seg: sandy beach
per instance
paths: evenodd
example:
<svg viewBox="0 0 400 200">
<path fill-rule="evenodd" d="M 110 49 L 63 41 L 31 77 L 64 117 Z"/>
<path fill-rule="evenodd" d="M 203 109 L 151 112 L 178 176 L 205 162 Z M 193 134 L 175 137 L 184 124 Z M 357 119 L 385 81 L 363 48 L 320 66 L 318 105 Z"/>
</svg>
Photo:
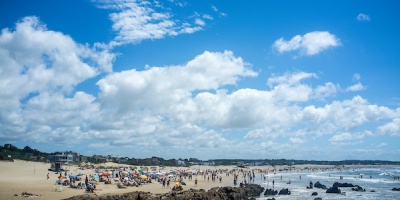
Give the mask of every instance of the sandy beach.
<svg viewBox="0 0 400 200">
<path fill-rule="evenodd" d="M 26 199 L 26 197 L 18 196 L 14 196 L 26 192 L 38 195 L 35 199 L 62 199 L 88 193 L 83 189 L 75 189 L 68 186 L 55 185 L 59 175 L 54 172 L 48 171 L 50 164 L 48 163 L 33 162 L 18 160 L 12 162 L 0 162 L 0 195 L 1 199 Z M 125 189 L 119 189 L 114 181 L 110 184 L 105 184 L 102 182 L 98 182 L 94 195 L 114 194 L 138 191 L 150 192 L 154 194 L 169 193 L 173 187 L 173 183 L 168 187 L 163 188 L 161 183 L 153 179 L 153 182 L 142 185 L 138 187 L 128 187 Z M 191 188 L 196 189 L 203 189 L 207 190 L 214 187 L 227 186 L 233 186 L 233 175 L 227 176 L 225 172 L 217 175 L 222 177 L 222 182 L 218 179 L 214 182 L 210 179 L 201 175 L 193 175 L 192 181 L 187 178 L 182 180 L 187 184 L 182 189 L 187 190 Z M 323 165 L 321 166 L 313 165 L 308 165 L 306 166 L 280 166 L 276 167 L 268 166 L 256 166 L 247 168 L 243 170 L 250 170 L 254 169 L 256 179 L 262 179 L 261 171 L 257 169 L 270 173 L 284 174 L 287 170 L 294 171 L 303 169 L 330 170 L 338 170 L 332 166 Z M 186 167 L 166 167 L 160 170 L 157 166 L 158 171 L 168 172 L 176 170 L 197 170 L 201 171 L 222 169 L 220 170 L 232 170 L 236 166 L 191 166 L 190 168 Z M 84 182 L 85 175 L 95 174 L 95 169 L 81 169 L 75 165 L 68 166 L 62 168 L 69 170 L 68 173 L 77 174 L 85 174 L 80 182 Z M 113 163 L 99 164 L 105 168 L 112 167 L 129 167 L 129 165 L 125 165 Z M 240 174 L 237 182 L 239 183 L 244 179 Z M 62 186 L 62 191 L 54 191 L 61 188 Z M 196 177 L 198 181 L 197 186 L 195 182 Z M 46 178 L 49 172 L 49 179 Z M 356 166 L 359 167 L 367 167 L 365 166 Z M 345 166 L 350 168 L 353 166 Z"/>
<path fill-rule="evenodd" d="M 1 184 L 0 193 L 1 199 L 25 199 L 26 197 L 13 196 L 16 194 L 21 194 L 22 192 L 26 192 L 39 195 L 36 199 L 61 199 L 83 194 L 87 192 L 82 189 L 74 189 L 67 186 L 61 186 L 63 191 L 57 192 L 53 191 L 53 187 L 60 187 L 59 185 L 55 185 L 59 175 L 47 170 L 51 165 L 48 163 L 33 162 L 18 160 L 13 161 L 15 162 L 0 162 L 0 186 Z M 112 184 L 105 184 L 101 182 L 98 183 L 95 193 L 96 195 L 124 193 L 134 191 L 141 191 L 150 192 L 156 194 L 171 192 L 172 183 L 169 188 L 163 188 L 161 183 L 156 181 L 137 187 L 129 187 L 125 189 L 119 189 L 116 182 L 112 181 Z M 183 179 L 187 186 L 183 186 L 184 191 L 191 188 L 198 189 L 203 189 L 207 190 L 213 187 L 228 185 L 233 185 L 233 177 L 222 174 L 222 183 L 218 180 L 214 182 L 206 179 L 202 176 L 197 176 L 198 182 L 196 186 L 194 182 L 196 176 L 193 176 L 193 180 Z M 86 169 L 82 170 L 76 165 L 63 167 L 70 170 L 68 173 L 76 174 L 81 173 L 87 175 L 95 173 L 94 169 Z M 190 169 L 196 169 L 204 170 L 209 169 L 213 170 L 218 169 L 232 169 L 232 166 L 192 166 Z M 122 165 L 114 163 L 108 163 L 103 165 L 124 167 L 128 167 L 130 165 Z M 168 172 L 179 167 L 166 167 L 162 171 Z M 180 167 L 182 169 L 189 169 L 186 167 Z M 47 175 L 49 172 L 49 179 L 47 179 Z"/>
</svg>

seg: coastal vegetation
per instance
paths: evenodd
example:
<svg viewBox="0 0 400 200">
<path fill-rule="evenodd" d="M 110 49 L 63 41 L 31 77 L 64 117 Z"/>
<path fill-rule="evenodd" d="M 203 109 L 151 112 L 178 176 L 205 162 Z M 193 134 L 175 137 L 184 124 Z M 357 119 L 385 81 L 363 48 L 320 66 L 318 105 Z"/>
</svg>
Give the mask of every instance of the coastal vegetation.
<svg viewBox="0 0 400 200">
<path fill-rule="evenodd" d="M 106 158 L 101 160 L 97 159 L 100 155 L 95 155 L 91 156 L 87 156 L 87 162 L 98 163 L 109 161 L 114 162 L 123 162 L 124 164 L 135 165 L 152 166 L 156 165 L 161 166 L 179 166 L 202 165 L 235 165 L 243 167 L 247 166 L 268 165 L 274 166 L 289 165 L 287 166 L 296 165 L 308 164 L 321 165 L 399 165 L 400 161 L 370 160 L 353 160 L 331 161 L 305 160 L 287 159 L 218 159 L 202 160 L 195 158 L 190 158 L 166 159 L 159 157 L 144 158 L 114 157 L 109 155 L 100 157 Z M 15 159 L 46 162 L 49 155 L 55 155 L 61 152 L 51 152 L 53 153 L 43 152 L 27 146 L 21 149 L 11 144 L 6 144 L 2 146 L 0 144 L 0 160 L 11 160 Z"/>
</svg>

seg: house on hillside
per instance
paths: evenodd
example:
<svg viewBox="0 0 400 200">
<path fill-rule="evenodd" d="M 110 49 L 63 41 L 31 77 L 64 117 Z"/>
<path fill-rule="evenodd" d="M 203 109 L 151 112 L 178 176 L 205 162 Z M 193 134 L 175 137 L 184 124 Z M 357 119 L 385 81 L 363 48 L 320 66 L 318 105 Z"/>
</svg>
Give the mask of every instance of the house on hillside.
<svg viewBox="0 0 400 200">
<path fill-rule="evenodd" d="M 125 164 L 128 160 L 128 158 L 126 157 L 120 157 L 116 159 L 116 162 L 121 164 Z"/>
<path fill-rule="evenodd" d="M 182 166 L 186 165 L 186 162 L 183 160 L 176 160 L 176 164 L 180 166 Z"/>
<path fill-rule="evenodd" d="M 66 151 L 54 155 L 50 155 L 48 156 L 48 160 L 51 162 L 59 162 L 63 163 L 70 162 L 80 162 L 80 155 L 78 153 L 71 151 Z"/>
<path fill-rule="evenodd" d="M 98 163 L 102 163 L 106 162 L 108 158 L 105 156 L 97 155 L 93 155 L 95 156 L 90 157 L 90 161 L 93 162 Z"/>
<path fill-rule="evenodd" d="M 213 161 L 205 161 L 201 162 L 201 165 L 210 166 L 214 166 L 215 164 L 215 162 Z"/>
</svg>

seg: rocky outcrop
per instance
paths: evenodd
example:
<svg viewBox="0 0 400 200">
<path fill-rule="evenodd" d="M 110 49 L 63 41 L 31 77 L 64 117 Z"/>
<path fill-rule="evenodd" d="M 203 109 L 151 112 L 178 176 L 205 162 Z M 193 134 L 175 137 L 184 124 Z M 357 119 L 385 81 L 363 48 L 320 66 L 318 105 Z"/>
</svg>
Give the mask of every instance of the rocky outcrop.
<svg viewBox="0 0 400 200">
<path fill-rule="evenodd" d="M 266 189 L 264 193 L 264 195 L 268 196 L 269 195 L 277 195 L 278 193 L 278 191 L 276 190 L 270 189 Z"/>
<path fill-rule="evenodd" d="M 354 187 L 356 186 L 350 183 L 342 183 L 336 182 L 332 185 L 335 187 Z"/>
<path fill-rule="evenodd" d="M 242 199 L 240 200 L 256 199 L 253 197 L 259 197 L 262 192 L 263 192 L 264 188 L 259 185 L 253 184 L 249 184 L 242 187 L 219 187 L 213 188 L 207 191 L 203 190 L 195 190 L 191 189 L 186 191 L 174 192 L 163 194 L 157 194 L 159 195 L 143 192 L 133 192 L 122 194 L 116 194 L 100 196 L 88 195 L 88 194 L 76 196 L 66 199 L 69 200 L 127 200 L 182 200 L 186 199 L 199 200 L 229 200 Z"/>
<path fill-rule="evenodd" d="M 326 192 L 327 193 L 332 193 L 341 194 L 341 190 L 337 187 L 335 186 L 328 188 Z"/>
<path fill-rule="evenodd" d="M 316 192 L 314 192 L 310 195 L 313 196 L 317 196 L 319 194 Z"/>
<path fill-rule="evenodd" d="M 314 185 L 315 188 L 326 189 L 327 189 L 327 187 L 319 182 L 318 180 Z"/>
<path fill-rule="evenodd" d="M 358 185 L 354 185 L 356 186 L 353 188 L 352 187 L 352 191 L 364 192 L 367 191 Z"/>
<path fill-rule="evenodd" d="M 400 188 L 393 188 L 392 191 L 400 191 Z"/>
<path fill-rule="evenodd" d="M 261 186 L 256 184 L 248 184 L 250 185 L 246 185 L 244 188 L 246 192 L 246 194 L 245 195 L 249 197 L 259 197 L 260 195 L 264 190 L 265 189 Z M 235 188 L 234 186 L 233 188 Z"/>
<path fill-rule="evenodd" d="M 284 188 L 280 190 L 278 194 L 279 195 L 289 195 L 292 193 L 286 188 L 287 189 Z"/>
</svg>

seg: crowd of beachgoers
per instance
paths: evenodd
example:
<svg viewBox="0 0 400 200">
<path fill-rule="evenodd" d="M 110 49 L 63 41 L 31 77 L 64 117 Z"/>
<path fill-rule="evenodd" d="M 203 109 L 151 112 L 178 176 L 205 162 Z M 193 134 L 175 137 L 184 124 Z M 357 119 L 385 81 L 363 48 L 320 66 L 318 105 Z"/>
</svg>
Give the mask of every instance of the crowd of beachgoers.
<svg viewBox="0 0 400 200">
<path fill-rule="evenodd" d="M 358 168 L 379 168 L 379 166 L 329 166 L 323 165 L 279 166 L 248 166 L 243 168 L 235 166 L 205 166 L 199 165 L 187 167 L 136 166 L 112 163 L 96 164 L 64 165 L 64 170 L 57 172 L 49 171 L 49 163 L 40 163 L 17 160 L 14 162 L 0 162 L 0 184 L 4 185 L 0 190 L 0 196 L 5 197 L 18 196 L 39 197 L 42 199 L 61 199 L 83 194 L 101 195 L 110 194 L 118 194 L 135 191 L 139 191 L 150 192 L 156 194 L 168 193 L 172 191 L 177 191 L 193 189 L 201 189 L 208 190 L 214 187 L 230 186 L 239 187 L 252 183 L 262 184 L 267 188 L 277 188 L 277 183 L 280 183 L 287 179 L 287 174 L 299 173 L 298 179 L 302 179 L 301 173 L 326 172 L 334 172 L 350 170 L 354 170 Z M 336 179 L 340 180 L 340 176 Z"/>
</svg>

